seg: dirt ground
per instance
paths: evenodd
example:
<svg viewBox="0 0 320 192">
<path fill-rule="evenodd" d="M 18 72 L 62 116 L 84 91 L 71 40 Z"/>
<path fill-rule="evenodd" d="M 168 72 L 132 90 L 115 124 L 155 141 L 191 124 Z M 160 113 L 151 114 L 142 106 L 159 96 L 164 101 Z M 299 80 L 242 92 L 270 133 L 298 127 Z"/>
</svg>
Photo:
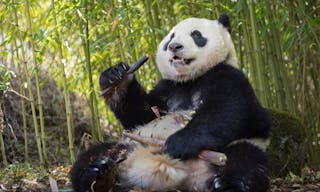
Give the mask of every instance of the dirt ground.
<svg viewBox="0 0 320 192">
<path fill-rule="evenodd" d="M 57 189 L 60 192 L 72 192 L 71 188 L 70 183 L 68 176 L 70 170 L 70 166 L 57 166 L 49 169 L 49 173 L 41 173 L 41 171 L 34 168 L 29 164 L 13 164 L 8 167 L 1 170 L 0 173 L 0 191 L 7 192 L 44 192 L 53 191 Z M 301 176 L 290 174 L 285 178 L 276 178 L 272 179 L 271 184 L 271 192 L 320 192 L 320 171 L 312 170 L 308 168 L 304 168 L 302 172 Z"/>
</svg>

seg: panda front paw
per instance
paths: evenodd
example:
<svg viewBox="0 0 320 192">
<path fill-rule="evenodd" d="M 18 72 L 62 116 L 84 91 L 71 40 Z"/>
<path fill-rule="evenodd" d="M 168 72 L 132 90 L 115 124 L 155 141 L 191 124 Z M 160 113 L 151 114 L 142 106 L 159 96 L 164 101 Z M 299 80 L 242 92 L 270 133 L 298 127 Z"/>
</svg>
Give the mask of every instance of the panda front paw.
<svg viewBox="0 0 320 192">
<path fill-rule="evenodd" d="M 101 73 L 99 80 L 100 87 L 102 91 L 102 95 L 108 94 L 112 93 L 115 89 L 114 88 L 120 87 L 123 82 L 130 81 L 130 77 L 129 79 L 128 76 L 127 72 L 129 69 L 130 67 L 125 63 L 121 62 L 114 66 L 109 68 Z"/>
<path fill-rule="evenodd" d="M 107 157 L 103 156 L 93 162 L 87 167 L 82 170 L 81 171 L 78 176 L 78 182 L 74 183 L 77 186 L 74 186 L 77 192 L 88 191 L 93 188 L 98 190 L 98 192 L 100 188 L 105 187 L 102 189 L 111 188 L 113 184 L 114 182 L 115 184 L 115 180 L 117 172 L 116 163 L 111 159 Z"/>
<path fill-rule="evenodd" d="M 169 137 L 166 141 L 164 149 L 165 153 L 167 153 L 170 157 L 184 160 L 192 158 L 197 157 L 200 152 L 202 148 L 201 142 L 198 141 L 202 139 L 200 138 L 195 138 L 194 134 L 190 132 L 186 129 L 182 129 Z"/>
</svg>

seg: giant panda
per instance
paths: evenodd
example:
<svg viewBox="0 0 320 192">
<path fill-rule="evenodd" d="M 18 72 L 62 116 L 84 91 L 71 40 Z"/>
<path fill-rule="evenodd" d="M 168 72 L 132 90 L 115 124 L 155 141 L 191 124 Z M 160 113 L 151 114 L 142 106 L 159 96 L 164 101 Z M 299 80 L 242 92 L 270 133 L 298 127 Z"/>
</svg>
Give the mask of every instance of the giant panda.
<svg viewBox="0 0 320 192">
<path fill-rule="evenodd" d="M 217 20 L 212 20 L 200 18 L 188 18 L 177 24 L 160 43 L 156 55 L 156 61 L 158 69 L 163 77 L 149 93 L 145 91 L 132 74 L 126 75 L 130 67 L 122 62 L 104 71 L 100 77 L 100 86 L 102 90 L 109 89 L 103 97 L 110 108 L 122 124 L 125 130 L 141 135 L 165 139 L 164 153 L 159 153 L 151 147 L 146 146 L 124 139 L 119 142 L 110 142 L 98 144 L 79 155 L 71 171 L 71 181 L 75 191 L 128 191 L 134 186 L 149 190 L 162 191 L 178 190 L 187 191 L 218 191 L 265 192 L 269 189 L 268 166 L 268 159 L 265 150 L 270 133 L 270 116 L 266 109 L 260 105 L 248 80 L 238 68 L 234 45 L 230 35 L 231 31 L 229 17 L 223 13 Z M 227 157 L 226 165 L 220 167 L 199 158 L 199 154 L 204 150 L 209 150 L 223 152 Z M 182 125 L 175 122 L 175 116 L 182 117 L 187 116 L 188 122 Z M 153 105 L 166 112 L 159 118 L 152 110 Z"/>
</svg>

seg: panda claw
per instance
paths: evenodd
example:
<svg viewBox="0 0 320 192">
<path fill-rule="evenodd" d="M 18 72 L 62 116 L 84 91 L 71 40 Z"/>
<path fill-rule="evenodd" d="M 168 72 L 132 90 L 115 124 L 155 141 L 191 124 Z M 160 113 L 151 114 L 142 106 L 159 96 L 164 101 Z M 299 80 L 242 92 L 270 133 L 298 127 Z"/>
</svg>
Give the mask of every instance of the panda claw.
<svg viewBox="0 0 320 192">
<path fill-rule="evenodd" d="M 129 68 L 125 63 L 121 62 L 120 64 L 120 68 L 121 66 L 123 70 L 128 70 Z"/>
<path fill-rule="evenodd" d="M 217 189 L 221 188 L 221 178 L 219 177 L 215 177 L 213 183 L 214 181 L 214 188 Z"/>
<path fill-rule="evenodd" d="M 99 169 L 97 168 L 93 168 L 93 171 L 99 172 Z"/>
</svg>

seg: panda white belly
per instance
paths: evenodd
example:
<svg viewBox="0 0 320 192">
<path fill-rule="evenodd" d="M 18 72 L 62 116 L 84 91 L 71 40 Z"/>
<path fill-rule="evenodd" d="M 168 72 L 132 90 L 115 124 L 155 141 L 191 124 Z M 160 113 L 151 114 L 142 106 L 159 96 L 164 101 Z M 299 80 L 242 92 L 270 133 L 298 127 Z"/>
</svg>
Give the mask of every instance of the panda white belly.
<svg viewBox="0 0 320 192">
<path fill-rule="evenodd" d="M 158 148 L 143 145 L 134 141 L 127 141 L 125 142 L 132 142 L 135 146 L 133 151 L 129 154 L 127 158 L 120 167 L 121 176 L 124 181 L 129 182 L 130 185 L 137 186 L 144 189 L 149 189 L 158 191 L 162 191 L 178 189 L 183 189 L 193 191 L 206 191 L 206 187 L 205 183 L 212 175 L 212 170 L 209 169 L 209 163 L 200 159 L 194 159 L 185 161 L 181 161 L 177 159 L 173 159 L 166 155 L 160 152 Z M 134 132 L 134 134 L 144 137 L 154 138 L 164 140 L 177 131 L 183 128 L 190 119 L 194 111 L 180 111 L 182 112 L 169 113 L 166 115 L 154 120 L 143 126 L 138 127 Z"/>
</svg>

